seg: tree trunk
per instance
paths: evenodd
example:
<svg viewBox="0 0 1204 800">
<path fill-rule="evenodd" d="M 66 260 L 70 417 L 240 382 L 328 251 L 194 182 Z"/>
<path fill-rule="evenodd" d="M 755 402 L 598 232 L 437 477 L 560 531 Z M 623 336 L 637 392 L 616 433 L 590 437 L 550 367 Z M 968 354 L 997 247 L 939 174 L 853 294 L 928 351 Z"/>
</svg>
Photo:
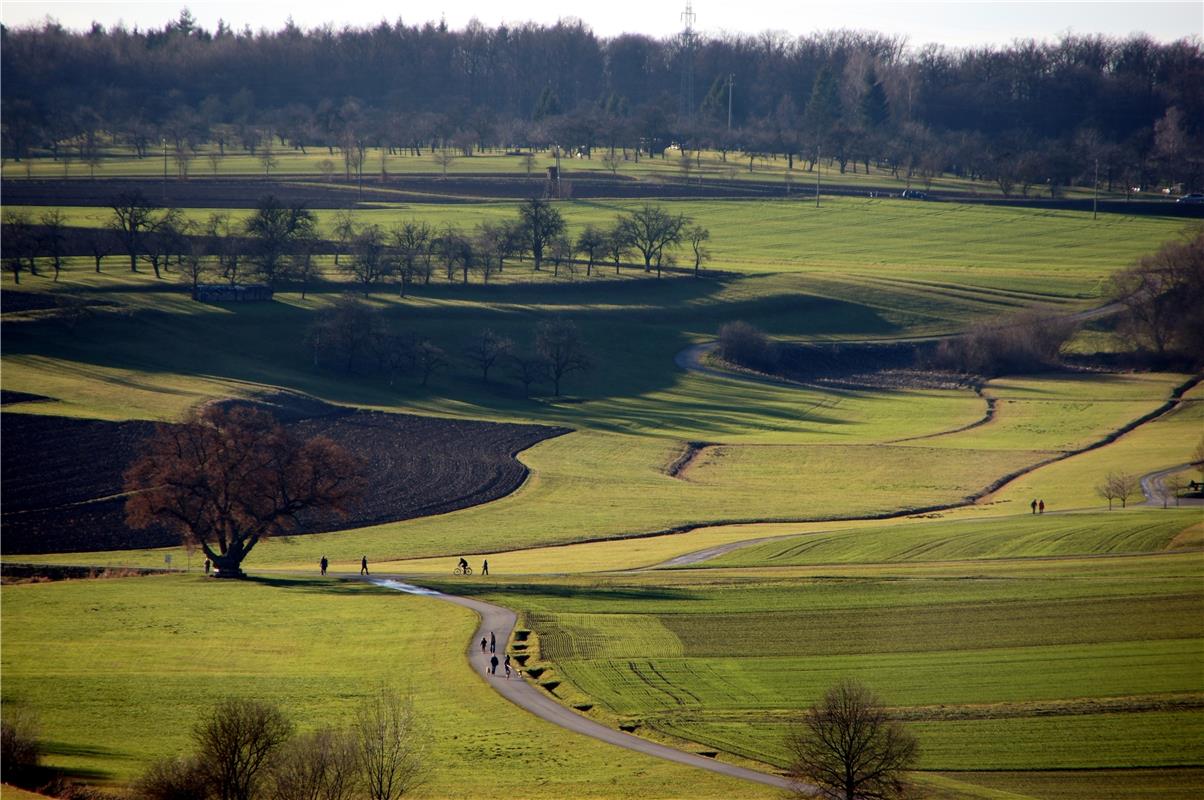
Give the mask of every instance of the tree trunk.
<svg viewBox="0 0 1204 800">
<path fill-rule="evenodd" d="M 214 577 L 226 579 L 240 579 L 246 577 L 240 566 L 244 556 L 242 548 L 232 548 L 224 554 L 213 554 L 207 550 L 214 567 Z"/>
</svg>

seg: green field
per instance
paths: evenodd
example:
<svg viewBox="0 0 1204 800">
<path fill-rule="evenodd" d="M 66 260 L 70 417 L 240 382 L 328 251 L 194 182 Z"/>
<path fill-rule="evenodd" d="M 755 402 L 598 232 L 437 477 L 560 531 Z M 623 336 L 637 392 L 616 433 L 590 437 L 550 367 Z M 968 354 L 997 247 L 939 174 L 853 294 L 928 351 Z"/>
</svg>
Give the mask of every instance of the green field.
<svg viewBox="0 0 1204 800">
<path fill-rule="evenodd" d="M 808 172 L 800 159 L 791 170 L 785 157 L 759 155 L 753 158 L 735 151 L 725 157 L 714 151 L 690 152 L 694 161 L 689 180 L 779 182 L 782 193 L 814 190 L 815 172 Z M 821 182 L 899 191 L 920 186 L 984 196 L 999 196 L 998 186 L 992 182 L 971 180 L 950 175 L 935 175 L 929 184 L 918 178 L 911 180 L 874 165 L 868 175 L 859 164 L 840 175 L 837 163 L 829 160 L 821 163 Z M 212 142 L 199 147 L 188 167 L 190 177 L 262 177 L 266 173 L 260 155 L 230 147 L 223 152 Z M 341 152 L 314 147 L 303 153 L 298 150 L 278 148 L 272 151 L 276 164 L 271 171 L 272 177 L 294 176 L 313 181 L 322 171 L 322 162 L 328 160 L 333 164 L 332 180 L 353 189 L 357 180 L 347 178 Z M 367 148 L 364 161 L 364 185 L 380 182 L 382 170 L 391 175 L 441 176 L 445 167 L 425 148 L 422 156 L 382 153 L 380 148 Z M 140 159 L 127 147 L 112 145 L 102 148 L 101 159 L 94 172 L 95 180 L 117 177 L 163 178 L 164 172 L 163 153 L 151 151 Z M 656 183 L 667 181 L 688 182 L 680 167 L 681 152 L 671 147 L 660 157 L 635 156 L 634 151 L 615 151 L 619 159 L 614 175 Z M 523 157 L 488 151 L 458 157 L 445 168 L 448 176 L 466 175 L 527 176 L 527 165 Z M 44 155 L 19 161 L 4 159 L 6 178 L 93 178 L 91 166 L 78 160 L 56 160 Z M 591 158 L 563 158 L 559 162 L 564 177 L 610 174 L 613 169 L 603 161 L 610 151 L 598 147 Z M 558 163 L 551 151 L 537 151 L 530 169 L 535 181 L 541 181 L 545 169 Z M 1064 197 L 1089 197 L 1091 192 L 1081 187 L 1065 187 Z M 178 181 L 179 169 L 174 154 L 169 154 L 168 174 L 171 181 Z M 1101 192 L 1101 197 L 1124 198 L 1124 194 Z M 210 159 L 210 153 L 218 156 L 216 165 Z M 430 193 L 443 194 L 436 185 Z"/>
<path fill-rule="evenodd" d="M 924 770 L 1085 770 L 1199 765 L 1204 699 L 1204 598 L 1199 585 L 1200 554 L 1076 559 L 1034 558 L 1050 544 L 1031 537 L 1023 559 L 916 564 L 825 565 L 803 572 L 755 569 L 694 570 L 494 586 L 486 596 L 527 610 L 527 621 L 539 635 L 539 653 L 564 685 L 557 691 L 596 702 L 601 715 L 772 763 L 783 763 L 782 739 L 793 710 L 811 703 L 838 678 L 851 675 L 866 682 L 918 732 Z M 1200 518 L 1197 511 L 1161 523 L 1153 545 Z M 1047 539 L 1060 540 L 1067 526 L 1054 526 Z"/>
<path fill-rule="evenodd" d="M 4 698 L 36 708 L 49 739 L 50 763 L 89 780 L 120 784 L 138 775 L 150 761 L 188 749 L 191 724 L 214 702 L 228 696 L 253 697 L 278 704 L 304 729 L 347 723 L 357 705 L 383 682 L 413 693 L 417 708 L 432 727 L 432 781 L 417 797 L 478 798 L 481 788 L 466 778 L 467 765 L 487 766 L 492 796 L 603 797 L 632 793 L 652 797 L 678 796 L 672 787 L 689 784 L 698 797 L 762 796 L 756 787 L 625 751 L 565 732 L 550 736 L 548 726 L 514 709 L 470 669 L 462 654 L 476 622 L 472 613 L 440 601 L 339 582 L 274 580 L 223 586 L 197 578 L 165 577 L 4 586 L 3 590 Z"/>
<path fill-rule="evenodd" d="M 367 299 L 393 326 L 431 336 L 456 357 L 484 326 L 527 343 L 533 323 L 554 313 L 577 321 L 598 366 L 565 382 L 566 397 L 523 397 L 509 379 L 487 385 L 460 363 L 427 385 L 313 368 L 306 330 L 348 284 L 325 262 L 327 282 L 303 299 L 290 288 L 269 303 L 227 308 L 190 302 L 173 273 L 160 283 L 111 256 L 98 276 L 87 259 L 72 259 L 60 282 L 25 275 L 19 290 L 107 303 L 69 323 L 44 309 L 4 314 L 3 388 L 54 398 L 5 410 L 116 419 L 175 420 L 202 400 L 287 389 L 348 406 L 455 417 L 568 425 L 575 431 L 522 452 L 531 478 L 509 497 L 445 515 L 263 543 L 246 566 L 258 580 L 222 586 L 190 575 L 4 586 L 3 700 L 26 702 L 40 711 L 54 764 L 114 787 L 130 781 L 149 761 L 184 748 L 193 719 L 222 694 L 270 698 L 288 709 L 303 728 L 344 720 L 381 679 L 409 686 L 432 723 L 437 770 L 425 797 L 748 797 L 771 793 L 570 736 L 507 704 L 472 674 L 462 656 L 473 615 L 441 602 L 310 577 L 325 554 L 336 571 L 354 571 L 365 553 L 378 571 L 411 575 L 445 591 L 471 593 L 516 609 L 534 634 L 530 652 L 563 701 L 652 737 L 782 766 L 782 735 L 793 716 L 842 676 L 862 677 L 921 738 L 920 780 L 935 797 L 1191 798 L 1204 792 L 1204 528 L 1199 508 L 1105 510 L 1093 488 L 1110 469 L 1141 474 L 1187 461 L 1204 425 L 1204 388 L 1193 388 L 1175 410 L 1103 447 L 1037 467 L 974 505 L 916 516 L 908 508 L 961 503 L 1002 477 L 1088 447 L 1163 404 L 1189 376 L 1165 373 L 1067 373 L 996 378 L 981 389 L 859 389 L 756 383 L 675 369 L 673 355 L 741 318 L 783 339 L 885 339 L 945 332 L 1027 307 L 1077 311 L 1101 304 L 1111 272 L 1192 227 L 1178 219 L 837 198 L 817 209 L 796 201 L 673 201 L 666 204 L 712 228 L 715 275 L 653 279 L 637 269 L 558 279 L 517 261 L 487 286 L 436 281 L 402 300 L 390 286 Z M 515 214 L 512 202 L 402 206 L 356 210 L 358 220 L 388 226 L 411 216 L 466 226 Z M 188 563 L 181 549 L 64 554 L 5 560 L 147 566 Z M 564 202 L 570 226 L 607 222 L 632 203 Z M 451 580 L 450 569 L 459 554 L 489 557 L 493 579 Z M 646 569 L 688 552 L 767 538 L 681 569 Z M 104 209 L 65 208 L 73 224 L 103 225 Z M 484 171 L 513 169 L 513 158 L 466 158 Z M 285 156 L 282 170 L 316 169 L 317 150 L 305 161 Z M 701 446 L 684 470 L 668 473 L 690 442 Z M 253 172 L 251 159 L 229 158 L 221 170 Z M 1051 512 L 1034 518 L 1027 504 L 1039 496 Z M 147 161 L 104 166 L 137 174 Z M 664 168 L 641 161 L 641 180 Z M 464 776 L 489 773 L 485 789 Z"/>
</svg>

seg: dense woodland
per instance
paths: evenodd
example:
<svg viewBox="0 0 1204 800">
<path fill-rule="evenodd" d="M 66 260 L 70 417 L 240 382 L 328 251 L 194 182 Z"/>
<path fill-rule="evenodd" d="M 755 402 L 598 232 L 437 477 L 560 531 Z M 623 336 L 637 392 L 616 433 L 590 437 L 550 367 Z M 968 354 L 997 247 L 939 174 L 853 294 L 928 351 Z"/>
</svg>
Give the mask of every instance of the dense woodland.
<svg viewBox="0 0 1204 800">
<path fill-rule="evenodd" d="M 1163 45 L 1141 35 L 1125 39 L 1068 35 L 1053 43 L 1019 41 L 1005 47 L 912 49 L 902 38 L 843 30 L 794 38 L 779 33 L 657 39 L 633 33 L 602 39 L 578 20 L 504 27 L 386 24 L 371 28 L 260 31 L 198 28 L 187 11 L 161 29 L 94 28 L 78 34 L 51 23 L 35 28 L 3 30 L 3 148 L 7 158 L 71 148 L 82 159 L 114 140 L 144 154 L 164 138 L 181 151 L 212 141 L 222 148 L 328 148 L 351 156 L 373 145 L 420 154 L 432 148 L 456 148 L 466 156 L 486 148 L 562 146 L 589 156 L 599 149 L 662 154 L 668 145 L 777 155 L 808 168 L 817 148 L 845 171 L 876 164 L 912 173 L 948 172 L 999 183 L 1005 194 L 1020 186 L 1058 187 L 1093 179 L 1097 161 L 1101 184 L 1199 188 L 1204 170 L 1204 57 L 1198 37 Z M 693 68 L 692 92 L 683 79 L 687 59 Z"/>
</svg>

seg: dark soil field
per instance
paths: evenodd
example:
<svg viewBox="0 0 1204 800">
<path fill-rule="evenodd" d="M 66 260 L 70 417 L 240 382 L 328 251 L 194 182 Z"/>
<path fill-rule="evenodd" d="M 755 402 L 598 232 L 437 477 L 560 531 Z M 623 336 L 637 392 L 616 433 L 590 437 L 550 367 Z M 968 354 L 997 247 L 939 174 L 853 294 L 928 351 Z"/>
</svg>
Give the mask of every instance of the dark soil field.
<svg viewBox="0 0 1204 800">
<path fill-rule="evenodd" d="M 286 180 L 243 178 L 195 178 L 187 181 L 121 178 L 94 181 L 79 179 L 12 179 L 1 182 L 5 204 L 40 206 L 107 206 L 117 194 L 138 190 L 155 203 L 184 208 L 246 208 L 262 195 L 271 194 L 288 203 L 302 203 L 314 209 L 344 208 L 388 202 L 461 203 L 505 199 L 518 200 L 545 196 L 546 181 L 541 177 L 469 174 L 442 179 L 425 175 L 392 177 L 382 184 L 379 179 L 366 180 L 361 187 L 352 182 L 323 183 L 317 178 Z M 742 182 L 732 184 L 709 182 L 705 184 L 637 180 L 627 177 L 599 176 L 566 176 L 574 199 L 707 198 L 739 198 L 773 196 L 781 193 L 781 187 Z"/>
<path fill-rule="evenodd" d="M 302 520 L 301 533 L 330 531 L 448 512 L 497 499 L 519 488 L 529 471 L 515 457 L 517 453 L 545 439 L 567 433 L 568 429 L 544 426 L 489 423 L 348 410 L 312 403 L 281 417 L 287 426 L 302 437 L 325 435 L 367 461 L 369 492 L 347 518 L 316 514 Z M 3 495 L 2 544 L 5 555 L 141 548 L 176 544 L 179 538 L 164 529 L 133 530 L 125 527 L 121 474 L 138 453 L 142 441 L 154 431 L 154 423 L 141 421 L 113 422 L 3 412 L 0 416 L 3 458 L 0 464 L 0 489 Z"/>
</svg>

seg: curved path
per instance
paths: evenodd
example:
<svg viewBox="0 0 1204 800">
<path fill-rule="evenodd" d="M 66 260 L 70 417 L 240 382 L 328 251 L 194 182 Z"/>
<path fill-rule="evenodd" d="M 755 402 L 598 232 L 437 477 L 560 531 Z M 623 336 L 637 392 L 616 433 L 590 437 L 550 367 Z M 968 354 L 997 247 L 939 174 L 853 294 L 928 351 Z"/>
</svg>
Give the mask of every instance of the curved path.
<svg viewBox="0 0 1204 800">
<path fill-rule="evenodd" d="M 1162 494 L 1165 489 L 1164 480 L 1167 476 L 1193 468 L 1193 464 L 1185 463 L 1150 473 L 1140 477 L 1140 487 L 1145 499 L 1143 504 L 1149 506 L 1162 506 Z M 1199 506 L 1204 505 L 1204 498 L 1197 497 L 1175 499 L 1173 503 L 1168 501 L 1168 506 L 1180 507 L 1185 506 Z"/>
<path fill-rule="evenodd" d="M 374 577 L 367 580 L 382 587 L 412 594 L 434 597 L 472 610 L 480 616 L 480 623 L 468 645 L 466 654 L 472 668 L 502 696 L 538 717 L 567 729 L 620 747 L 685 765 L 697 767 L 728 776 L 788 790 L 812 790 L 781 776 L 759 772 L 680 750 L 613 729 L 578 714 L 559 704 L 544 691 L 526 679 L 516 676 L 507 680 L 500 666 L 498 674 L 490 675 L 488 671 L 490 654 L 480 651 L 479 642 L 494 633 L 501 647 L 498 653 L 500 660 L 516 624 L 517 616 L 511 609 L 473 599 L 445 594 L 391 578 Z"/>
</svg>

